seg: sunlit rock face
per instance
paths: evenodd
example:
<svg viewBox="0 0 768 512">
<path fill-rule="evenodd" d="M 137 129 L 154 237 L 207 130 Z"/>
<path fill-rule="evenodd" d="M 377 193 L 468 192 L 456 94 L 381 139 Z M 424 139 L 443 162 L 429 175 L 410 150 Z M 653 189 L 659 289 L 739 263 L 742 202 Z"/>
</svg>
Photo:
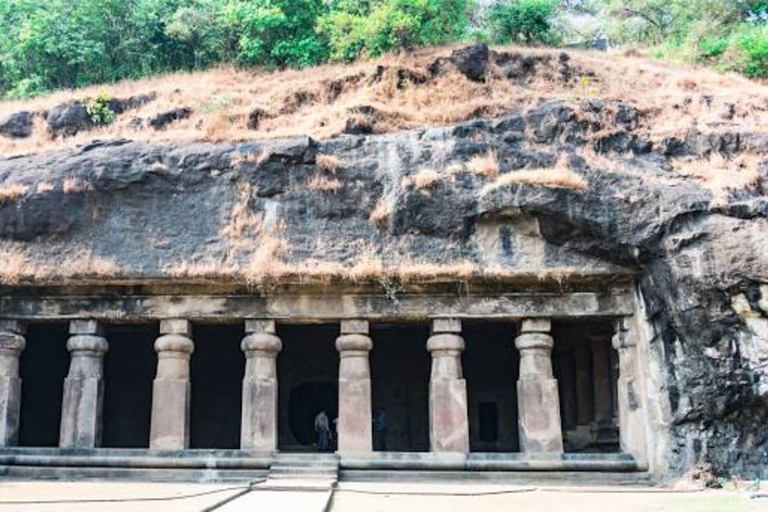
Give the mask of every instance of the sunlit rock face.
<svg viewBox="0 0 768 512">
<path fill-rule="evenodd" d="M 714 146 L 732 155 L 742 150 L 719 140 L 647 140 L 635 133 L 637 113 L 625 102 L 594 101 L 576 106 L 554 101 L 498 118 L 384 135 L 347 135 L 320 142 L 307 137 L 250 143 L 157 144 L 116 139 L 67 150 L 0 160 L 0 201 L 0 278 L 4 285 L 22 287 L 51 283 L 187 281 L 262 283 L 291 280 L 433 280 L 532 283 L 558 282 L 565 289 L 583 280 L 632 276 L 637 280 L 652 329 L 651 349 L 662 365 L 652 370 L 661 376 L 670 437 L 669 474 L 679 474 L 699 463 L 710 463 L 716 473 L 768 478 L 768 204 L 764 166 L 753 186 L 730 190 L 672 172 L 670 159 L 709 154 Z"/>
</svg>

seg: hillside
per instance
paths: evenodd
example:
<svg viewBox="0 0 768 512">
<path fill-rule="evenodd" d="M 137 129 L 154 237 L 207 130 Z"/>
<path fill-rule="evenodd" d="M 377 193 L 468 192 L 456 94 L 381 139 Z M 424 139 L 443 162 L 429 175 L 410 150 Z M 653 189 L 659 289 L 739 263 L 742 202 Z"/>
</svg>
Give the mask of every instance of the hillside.
<svg viewBox="0 0 768 512">
<path fill-rule="evenodd" d="M 290 286 L 342 289 L 370 285 L 395 302 L 399 293 L 435 285 L 454 298 L 475 289 L 564 291 L 637 285 L 640 313 L 652 329 L 650 348 L 664 365 L 657 376 L 656 428 L 670 434 L 648 454 L 669 474 L 680 474 L 701 463 L 717 474 L 764 478 L 768 434 L 764 426 L 768 412 L 768 174 L 765 162 L 768 145 L 766 88 L 738 77 L 664 66 L 638 57 L 610 54 L 539 52 L 479 47 L 438 49 L 349 66 L 267 74 L 221 71 L 125 84 L 107 89 L 121 111 L 111 125 L 96 130 L 82 117 L 83 105 L 56 106 L 97 91 L 66 92 L 32 102 L 3 104 L 4 113 L 34 112 L 34 130 L 29 138 L 5 139 L 0 165 L 0 284 L 11 299 L 53 288 L 176 294 L 189 289 L 223 294 L 200 307 L 216 309 L 228 293 L 273 295 Z M 180 118 L 155 131 L 150 120 L 172 109 Z M 50 135 L 43 111 L 63 134 Z"/>
</svg>

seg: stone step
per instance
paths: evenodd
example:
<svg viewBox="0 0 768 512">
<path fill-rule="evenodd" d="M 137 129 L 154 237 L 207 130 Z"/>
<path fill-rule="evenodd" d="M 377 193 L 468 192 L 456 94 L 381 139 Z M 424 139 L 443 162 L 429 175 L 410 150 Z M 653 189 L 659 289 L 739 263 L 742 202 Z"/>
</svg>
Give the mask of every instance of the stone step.
<svg viewBox="0 0 768 512">
<path fill-rule="evenodd" d="M 296 467 L 294 468 L 276 468 L 270 471 L 269 475 L 274 475 L 283 474 L 290 475 L 294 474 L 309 475 L 313 474 L 329 476 L 330 475 L 334 476 L 338 473 L 338 469 L 324 469 L 308 468 Z"/>
</svg>

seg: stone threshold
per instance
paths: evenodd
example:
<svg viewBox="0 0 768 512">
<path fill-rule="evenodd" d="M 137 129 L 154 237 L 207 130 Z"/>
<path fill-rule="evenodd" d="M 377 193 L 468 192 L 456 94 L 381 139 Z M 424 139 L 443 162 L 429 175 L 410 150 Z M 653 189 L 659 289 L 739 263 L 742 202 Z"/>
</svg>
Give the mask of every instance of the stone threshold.
<svg viewBox="0 0 768 512">
<path fill-rule="evenodd" d="M 647 470 L 646 464 L 627 454 L 542 454 L 536 455 L 520 453 L 434 453 L 376 452 L 338 454 L 340 470 L 395 470 L 480 472 L 485 471 L 514 471 L 547 472 L 560 471 L 593 472 L 635 472 Z M 238 450 L 216 450 L 194 449 L 175 451 L 163 451 L 140 449 L 118 449 L 110 448 L 82 449 L 33 448 L 18 447 L 0 449 L 0 467 L 111 468 L 202 470 L 267 470 L 276 459 L 274 454 L 245 452 Z M 296 458 L 321 459 L 329 454 L 295 454 Z"/>
</svg>

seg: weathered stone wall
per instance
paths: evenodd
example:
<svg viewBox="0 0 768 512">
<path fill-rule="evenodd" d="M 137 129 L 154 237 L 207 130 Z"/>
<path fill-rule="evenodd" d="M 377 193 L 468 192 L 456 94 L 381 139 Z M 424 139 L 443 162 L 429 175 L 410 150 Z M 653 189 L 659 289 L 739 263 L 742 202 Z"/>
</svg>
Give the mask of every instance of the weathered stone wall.
<svg viewBox="0 0 768 512">
<path fill-rule="evenodd" d="M 669 432 L 669 471 L 675 475 L 700 462 L 710 463 L 716 473 L 766 477 L 768 450 L 768 384 L 766 324 L 768 314 L 768 203 L 765 186 L 721 196 L 697 180 L 672 174 L 667 158 L 671 154 L 703 155 L 716 150 L 736 151 L 713 140 L 643 141 L 633 136 L 626 108 L 595 105 L 596 116 L 616 116 L 620 132 L 600 142 L 601 159 L 585 159 L 582 150 L 590 127 L 568 104 L 546 103 L 526 114 L 382 136 L 347 136 L 320 143 L 305 138 L 260 143 L 175 145 L 112 141 L 78 149 L 0 160 L 0 185 L 24 185 L 27 192 L 0 204 L 0 246 L 5 263 L 0 274 L 6 285 L 66 279 L 70 285 L 90 279 L 138 283 L 151 279 L 210 280 L 263 283 L 272 279 L 326 278 L 371 279 L 382 283 L 382 294 L 396 290 L 398 279 L 486 280 L 536 284 L 561 282 L 564 290 L 583 277 L 638 273 L 649 328 L 645 343 L 649 399 L 661 402 L 656 393 L 669 398 L 665 419 L 656 426 Z M 493 150 L 503 177 L 524 168 L 539 170 L 543 179 L 503 185 L 492 175 L 472 171 L 471 160 Z M 545 177 L 563 156 L 570 171 L 586 180 L 583 190 Z M 760 146 L 760 137 L 741 134 L 740 145 Z M 625 150 L 634 152 L 629 160 L 616 155 Z M 332 154 L 333 166 L 317 157 Z M 18 293 L 4 287 L 0 294 Z"/>
</svg>

